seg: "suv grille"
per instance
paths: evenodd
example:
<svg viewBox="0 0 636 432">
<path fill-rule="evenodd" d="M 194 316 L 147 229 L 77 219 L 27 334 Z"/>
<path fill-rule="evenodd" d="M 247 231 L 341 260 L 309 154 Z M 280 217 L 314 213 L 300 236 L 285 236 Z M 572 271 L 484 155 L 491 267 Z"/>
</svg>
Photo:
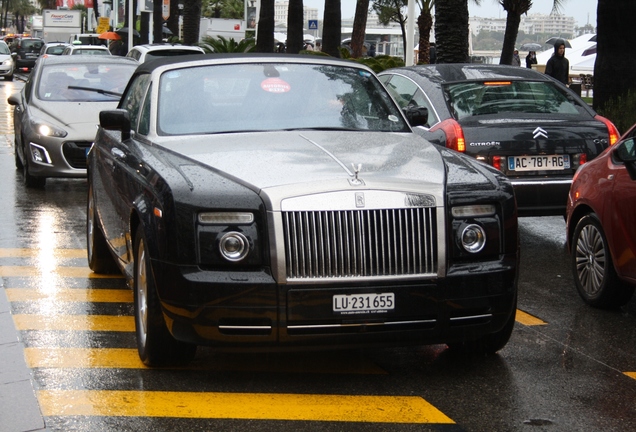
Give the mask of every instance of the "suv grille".
<svg viewBox="0 0 636 432">
<path fill-rule="evenodd" d="M 64 142 L 62 150 L 63 150 L 63 154 L 66 160 L 72 168 L 81 169 L 87 169 L 87 153 L 92 143 L 90 142 Z"/>
<path fill-rule="evenodd" d="M 302 278 L 374 277 L 402 275 L 435 275 L 437 270 L 436 243 L 437 233 L 435 207 L 425 208 L 391 209 L 387 210 L 309 211 L 283 212 L 283 218 L 287 275 L 287 279 Z"/>
</svg>

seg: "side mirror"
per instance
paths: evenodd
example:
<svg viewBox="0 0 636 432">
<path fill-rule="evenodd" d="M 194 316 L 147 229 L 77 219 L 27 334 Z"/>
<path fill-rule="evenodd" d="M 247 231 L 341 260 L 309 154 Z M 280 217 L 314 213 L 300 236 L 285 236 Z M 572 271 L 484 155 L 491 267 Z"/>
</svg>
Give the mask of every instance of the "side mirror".
<svg viewBox="0 0 636 432">
<path fill-rule="evenodd" d="M 623 162 L 632 180 L 636 180 L 636 143 L 633 138 L 620 142 L 622 143 L 617 144 L 617 147 L 614 152 L 614 156 L 619 160 Z"/>
<path fill-rule="evenodd" d="M 428 108 L 421 106 L 408 106 L 403 109 L 406 117 L 411 126 L 425 126 L 428 122 Z"/>
<path fill-rule="evenodd" d="M 125 141 L 131 138 L 131 122 L 129 116 L 128 111 L 121 109 L 117 109 L 115 110 L 109 110 L 101 111 L 99 115 L 100 126 L 106 130 L 121 131 L 121 140 Z"/>
<path fill-rule="evenodd" d="M 20 93 L 13 93 L 7 100 L 9 104 L 15 106 L 19 106 L 21 102 L 21 98 Z"/>
</svg>

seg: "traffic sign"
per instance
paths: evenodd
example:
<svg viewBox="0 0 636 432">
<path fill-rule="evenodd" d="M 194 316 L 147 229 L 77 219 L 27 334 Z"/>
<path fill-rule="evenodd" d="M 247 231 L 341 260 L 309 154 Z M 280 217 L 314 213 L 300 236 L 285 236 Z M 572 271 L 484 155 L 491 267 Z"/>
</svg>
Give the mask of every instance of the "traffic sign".
<svg viewBox="0 0 636 432">
<path fill-rule="evenodd" d="M 318 30 L 318 20 L 308 20 L 308 29 L 311 30 Z"/>
</svg>

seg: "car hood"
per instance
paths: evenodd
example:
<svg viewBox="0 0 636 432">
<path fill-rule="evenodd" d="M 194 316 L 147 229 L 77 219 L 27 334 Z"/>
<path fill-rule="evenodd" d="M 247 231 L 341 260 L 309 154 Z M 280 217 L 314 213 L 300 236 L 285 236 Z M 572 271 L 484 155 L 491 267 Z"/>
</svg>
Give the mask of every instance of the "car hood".
<svg viewBox="0 0 636 432">
<path fill-rule="evenodd" d="M 185 157 L 234 179 L 258 192 L 266 191 L 271 198 L 352 189 L 358 190 L 371 189 L 394 190 L 425 193 L 435 196 L 438 203 L 443 203 L 443 191 L 445 179 L 445 168 L 440 153 L 433 145 L 414 134 L 373 132 L 313 131 L 241 133 L 174 139 L 160 144 L 173 154 Z M 188 164 L 176 157 L 171 163 L 179 165 L 180 170 L 184 176 L 195 175 L 195 171 L 190 172 Z M 355 172 L 359 169 L 357 182 Z"/>
<path fill-rule="evenodd" d="M 29 108 L 30 118 L 43 120 L 65 129 L 71 129 L 76 131 L 83 136 L 86 135 L 94 137 L 97 130 L 96 128 L 99 122 L 99 112 L 103 110 L 113 109 L 118 105 L 118 100 L 114 99 L 113 102 L 50 102 L 34 101 Z"/>
</svg>

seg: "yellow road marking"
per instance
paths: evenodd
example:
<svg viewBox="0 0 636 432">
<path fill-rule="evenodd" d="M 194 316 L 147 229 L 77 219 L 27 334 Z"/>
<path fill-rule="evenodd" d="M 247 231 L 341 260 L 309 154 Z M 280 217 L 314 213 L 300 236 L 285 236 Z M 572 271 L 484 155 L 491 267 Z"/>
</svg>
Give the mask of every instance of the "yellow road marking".
<svg viewBox="0 0 636 432">
<path fill-rule="evenodd" d="M 56 330 L 79 331 L 103 331 L 132 332 L 135 330 L 134 325 L 134 318 L 130 316 L 81 315 L 50 315 L 22 314 L 12 315 L 14 320 L 15 325 L 18 330 Z"/>
<path fill-rule="evenodd" d="M 204 355 L 180 369 L 216 371 L 238 371 L 284 373 L 348 374 L 371 375 L 388 374 L 385 370 L 371 362 L 357 359 L 353 361 L 349 358 L 329 355 L 325 356 L 318 356 L 314 353 L 307 356 L 300 354 L 281 362 L 279 357 L 266 358 L 244 354 L 239 355 L 225 354 L 216 355 L 212 361 Z M 25 348 L 25 357 L 29 368 L 96 368 L 142 369 L 147 367 L 139 360 L 137 349 L 117 348 Z"/>
<path fill-rule="evenodd" d="M 40 390 L 37 395 L 44 416 L 134 416 L 157 417 L 233 419 L 278 420 L 320 421 L 454 424 L 451 419 L 421 397 L 405 396 L 304 395 L 300 394 L 166 392 L 144 391 Z"/>
<path fill-rule="evenodd" d="M 0 248 L 0 258 L 15 257 L 21 258 L 28 257 L 37 257 L 43 250 L 36 248 Z M 87 253 L 86 249 L 53 249 L 53 257 L 58 258 L 87 258 Z M 46 251 L 47 255 L 50 251 Z"/>
<path fill-rule="evenodd" d="M 636 379 L 636 372 L 625 372 L 624 374 L 634 379 Z"/>
<path fill-rule="evenodd" d="M 90 279 L 101 278 L 123 278 L 123 275 L 119 274 L 112 275 L 98 274 L 93 272 L 87 267 L 78 267 L 56 266 L 49 270 L 44 270 L 34 266 L 0 266 L 0 277 L 34 277 L 53 276 L 75 278 L 86 278 Z"/>
<path fill-rule="evenodd" d="M 516 314 L 516 321 L 520 323 L 529 326 L 542 325 L 546 325 L 548 324 L 544 321 L 521 310 L 517 309 Z"/>
<path fill-rule="evenodd" d="M 61 288 L 49 291 L 33 289 L 9 288 L 4 289 L 10 302 L 27 301 L 33 301 L 46 300 L 72 302 L 115 302 L 128 303 L 133 302 L 133 298 L 132 291 L 127 289 L 83 289 Z"/>
</svg>

